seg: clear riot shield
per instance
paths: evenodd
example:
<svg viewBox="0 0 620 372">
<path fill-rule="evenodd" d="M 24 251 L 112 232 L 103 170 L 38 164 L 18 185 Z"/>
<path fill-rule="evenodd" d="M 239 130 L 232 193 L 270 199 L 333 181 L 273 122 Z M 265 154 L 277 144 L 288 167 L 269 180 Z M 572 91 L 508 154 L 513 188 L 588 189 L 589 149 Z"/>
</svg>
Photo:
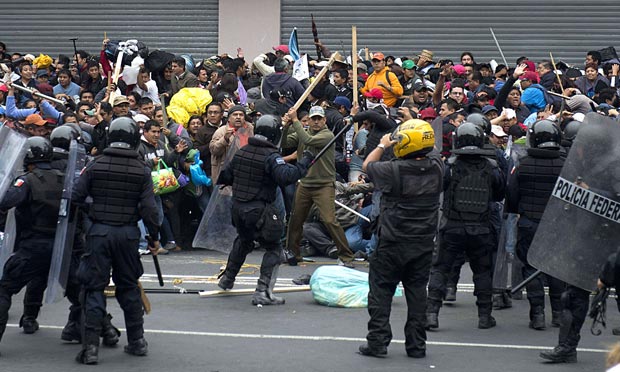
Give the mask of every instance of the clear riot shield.
<svg viewBox="0 0 620 372">
<path fill-rule="evenodd" d="M 71 195 L 74 184 L 79 177 L 81 171 L 85 164 L 86 154 L 84 147 L 80 145 L 73 139 L 70 146 L 60 206 L 59 214 L 50 266 L 45 302 L 50 303 L 58 301 L 63 297 L 67 282 L 75 232 L 76 216 L 70 214 L 71 204 Z"/>
<path fill-rule="evenodd" d="M 435 141 L 434 150 L 438 152 L 442 152 L 443 142 L 443 120 L 441 117 L 437 117 L 430 123 L 435 135 Z"/>
<path fill-rule="evenodd" d="M 502 226 L 499 238 L 494 270 L 493 277 L 493 288 L 506 290 L 510 288 L 510 280 L 512 276 L 512 262 L 514 258 L 514 254 L 509 254 L 506 249 L 507 235 L 507 231 L 508 227 L 506 221 L 502 219 Z"/>
<path fill-rule="evenodd" d="M 221 189 L 219 185 L 214 185 L 214 189 L 191 246 L 198 248 L 204 248 L 214 250 L 225 253 L 230 253 L 235 238 L 237 234 L 235 227 L 232 224 L 232 217 L 231 213 L 232 203 L 232 187 L 228 186 Z M 232 143 L 227 152 L 226 158 L 222 169 L 228 165 L 234 156 L 238 149 L 242 147 L 243 143 L 247 143 L 247 135 L 242 127 L 237 132 Z"/>
<path fill-rule="evenodd" d="M 589 291 L 595 289 L 602 266 L 610 255 L 620 249 L 620 127 L 616 121 L 595 113 L 589 113 L 586 117 L 571 148 L 559 178 L 556 183 L 528 253 L 528 262 L 534 267 L 552 276 L 575 286 Z"/>
<path fill-rule="evenodd" d="M 0 278 L 3 272 L 5 263 L 14 251 L 14 247 L 16 236 L 16 227 L 15 212 L 15 208 L 11 208 L 8 212 L 7 215 L 4 232 L 0 248 Z"/>
<path fill-rule="evenodd" d="M 13 181 L 16 175 L 15 172 L 23 161 L 25 155 L 27 138 L 16 131 L 6 126 L 2 126 L 0 129 L 0 201 L 2 200 Z"/>
</svg>

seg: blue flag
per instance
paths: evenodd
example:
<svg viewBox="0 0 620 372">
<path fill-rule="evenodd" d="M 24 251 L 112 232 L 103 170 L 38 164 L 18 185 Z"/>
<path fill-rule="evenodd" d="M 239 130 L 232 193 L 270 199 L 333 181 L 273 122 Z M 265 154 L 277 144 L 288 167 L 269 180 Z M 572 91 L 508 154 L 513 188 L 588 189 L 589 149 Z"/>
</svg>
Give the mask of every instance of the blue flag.
<svg viewBox="0 0 620 372">
<path fill-rule="evenodd" d="M 297 35 L 297 30 L 295 27 L 290 36 L 288 47 L 289 45 L 289 53 L 294 59 L 296 61 L 301 58 L 300 57 Z"/>
</svg>

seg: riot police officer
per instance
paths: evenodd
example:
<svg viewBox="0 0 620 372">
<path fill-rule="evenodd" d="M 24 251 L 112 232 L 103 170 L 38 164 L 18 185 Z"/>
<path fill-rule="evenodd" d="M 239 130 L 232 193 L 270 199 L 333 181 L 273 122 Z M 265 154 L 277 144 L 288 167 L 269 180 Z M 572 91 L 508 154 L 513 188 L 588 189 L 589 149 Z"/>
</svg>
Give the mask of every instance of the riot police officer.
<svg viewBox="0 0 620 372">
<path fill-rule="evenodd" d="M 11 297 L 18 292 L 31 281 L 46 283 L 49 271 L 60 202 L 63 188 L 63 173 L 52 168 L 50 164 L 53 154 L 51 142 L 43 137 L 30 137 L 27 143 L 28 149 L 24 162 L 28 170 L 26 174 L 17 178 L 14 183 L 0 203 L 0 210 L 5 211 L 16 206 L 16 218 L 18 229 L 15 252 L 5 264 L 3 275 L 0 281 L 0 339 L 4 333 L 8 318 L 8 313 L 11 303 Z M 34 309 L 25 309 L 29 315 L 35 315 L 33 311 L 38 314 L 38 307 Z"/>
<path fill-rule="evenodd" d="M 278 152 L 278 145 L 282 136 L 280 119 L 270 115 L 264 115 L 255 123 L 254 136 L 249 138 L 248 144 L 238 151 L 219 177 L 218 184 L 225 185 L 232 185 L 233 195 L 232 220 L 238 234 L 236 238 L 225 269 L 218 284 L 223 290 L 232 289 L 236 277 L 247 256 L 254 247 L 254 241 L 258 241 L 266 251 L 262 260 L 258 282 L 252 301 L 253 305 L 278 305 L 284 303 L 284 299 L 274 296 L 272 290 L 276 280 L 282 252 L 281 239 L 284 227 L 280 213 L 274 206 L 277 186 L 284 186 L 294 183 L 306 174 L 309 165 L 314 157 L 309 153 L 305 153 L 302 159 L 295 165 L 287 164 Z"/>
<path fill-rule="evenodd" d="M 518 228 L 517 256 L 524 265 L 522 272 L 525 279 L 536 271 L 532 266 L 527 263 L 527 253 L 554 186 L 564 164 L 564 158 L 560 150 L 561 135 L 560 130 L 553 121 L 542 120 L 533 124 L 529 131 L 529 146 L 526 156 L 520 159 L 519 165 L 509 175 L 506 202 L 507 213 L 520 213 Z M 530 305 L 530 318 L 529 327 L 538 330 L 546 329 L 544 308 L 545 304 L 544 299 L 544 275 L 540 275 L 526 286 L 527 295 Z M 559 326 L 562 309 L 561 295 L 565 287 L 563 282 L 547 275 L 546 281 L 549 287 L 549 294 L 552 310 L 552 326 Z"/>
<path fill-rule="evenodd" d="M 153 246 L 149 246 L 152 254 L 156 254 L 159 244 L 158 238 L 157 207 L 155 203 L 151 173 L 139 156 L 136 150 L 140 140 L 139 126 L 130 118 L 117 118 L 110 124 L 108 136 L 109 146 L 104 150 L 102 155 L 87 165 L 73 191 L 72 199 L 75 204 L 82 204 L 88 195 L 93 199 L 88 212 L 93 224 L 87 233 L 85 252 L 81 259 L 77 274 L 82 286 L 84 317 L 83 348 L 75 360 L 85 364 L 96 364 L 98 360 L 99 337 L 102 329 L 102 323 L 106 314 L 104 289 L 109 284 L 110 268 L 116 288 L 116 297 L 124 313 L 128 344 L 124 349 L 129 354 L 143 356 L 148 353 L 148 344 L 144 338 L 143 319 L 143 306 L 138 285 L 138 278 L 144 273 L 138 251 L 140 232 L 137 223 L 141 217 L 154 242 Z"/>
<path fill-rule="evenodd" d="M 496 323 L 492 315 L 492 260 L 493 240 L 491 236 L 491 202 L 502 200 L 505 192 L 505 184 L 502 173 L 494 160 L 487 158 L 483 149 L 485 134 L 480 127 L 473 123 L 466 122 L 460 125 L 456 131 L 454 156 L 448 160 L 444 181 L 443 217 L 440 226 L 440 246 L 430 279 L 427 312 L 427 325 L 429 329 L 438 328 L 438 315 L 446 290 L 446 283 L 453 267 L 454 260 L 464 251 L 468 257 L 473 274 L 479 319 L 478 328 L 485 329 L 494 327 Z"/>
<path fill-rule="evenodd" d="M 403 283 L 408 308 L 407 321 L 405 327 L 405 344 L 407 356 L 420 359 L 426 355 L 426 337 L 425 324 L 426 290 L 431 262 L 439 210 L 439 199 L 442 188 L 443 164 L 438 153 L 431 153 L 435 143 L 434 133 L 430 123 L 416 119 L 411 119 L 401 124 L 392 135 L 384 135 L 379 144 L 366 158 L 363 167 L 376 189 L 382 191 L 380 205 L 381 210 L 378 229 L 378 246 L 370 257 L 368 308 L 369 315 L 367 343 L 359 347 L 359 353 L 366 356 L 384 357 L 392 337 L 389 320 L 393 295 L 399 282 Z M 392 161 L 379 161 L 387 148 L 392 146 L 395 157 Z"/>
</svg>

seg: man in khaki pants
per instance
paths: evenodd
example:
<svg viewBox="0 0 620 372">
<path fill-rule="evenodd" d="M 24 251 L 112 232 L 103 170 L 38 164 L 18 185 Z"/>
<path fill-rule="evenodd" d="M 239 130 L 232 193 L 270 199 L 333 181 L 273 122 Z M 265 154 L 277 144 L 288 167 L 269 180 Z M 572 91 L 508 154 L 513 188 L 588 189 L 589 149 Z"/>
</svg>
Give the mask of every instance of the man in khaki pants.
<svg viewBox="0 0 620 372">
<path fill-rule="evenodd" d="M 296 190 L 294 204 L 289 223 L 287 249 L 296 256 L 288 260 L 290 265 L 295 265 L 302 260 L 299 247 L 302 236 L 303 225 L 313 204 L 317 206 L 322 221 L 338 248 L 338 264 L 353 268 L 353 254 L 349 247 L 344 231 L 337 221 L 335 215 L 335 188 L 334 183 L 336 178 L 335 159 L 335 145 L 331 145 L 327 151 L 310 168 L 306 176 L 301 179 Z M 321 149 L 327 145 L 334 135 L 326 126 L 325 110 L 319 106 L 315 106 L 310 109 L 309 115 L 310 119 L 309 128 L 305 131 L 298 119 L 296 110 L 292 109 L 285 115 L 285 126 L 282 147 L 287 148 L 297 147 L 298 156 L 302 154 L 305 150 L 317 155 Z"/>
</svg>

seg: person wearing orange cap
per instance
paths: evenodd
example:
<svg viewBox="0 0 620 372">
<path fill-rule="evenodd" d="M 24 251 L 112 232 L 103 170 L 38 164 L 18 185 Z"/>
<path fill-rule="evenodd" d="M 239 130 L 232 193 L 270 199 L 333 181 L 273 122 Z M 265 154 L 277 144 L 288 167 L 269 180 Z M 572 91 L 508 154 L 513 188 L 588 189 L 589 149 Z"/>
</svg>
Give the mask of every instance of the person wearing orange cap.
<svg viewBox="0 0 620 372">
<path fill-rule="evenodd" d="M 365 86 L 359 91 L 363 94 L 369 92 L 375 88 L 380 89 L 383 94 L 383 100 L 386 106 L 393 107 L 399 98 L 403 93 L 403 88 L 396 75 L 386 66 L 384 54 L 379 52 L 373 54 L 372 59 L 373 72 L 368 77 Z"/>
</svg>

